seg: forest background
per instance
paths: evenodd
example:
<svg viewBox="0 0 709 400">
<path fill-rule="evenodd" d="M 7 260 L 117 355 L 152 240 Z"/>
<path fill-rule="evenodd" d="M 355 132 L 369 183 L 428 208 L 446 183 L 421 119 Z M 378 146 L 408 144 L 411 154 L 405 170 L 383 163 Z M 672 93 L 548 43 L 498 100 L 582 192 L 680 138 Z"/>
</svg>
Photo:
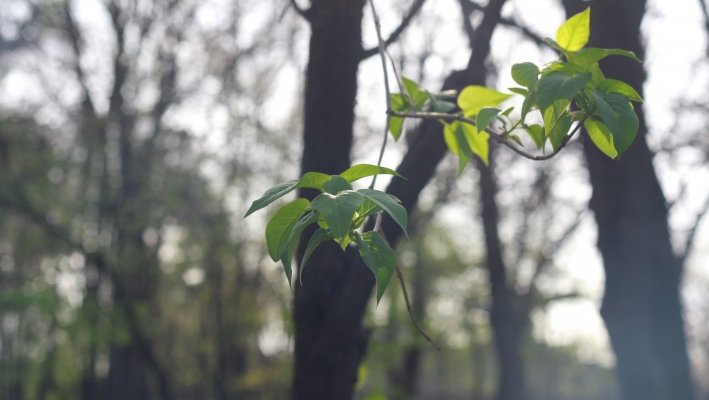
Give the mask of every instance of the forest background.
<svg viewBox="0 0 709 400">
<path fill-rule="evenodd" d="M 300 283 L 290 289 L 280 266 L 269 259 L 263 235 L 267 212 L 242 219 L 250 204 L 269 187 L 312 170 L 337 174 L 355 162 L 375 163 L 386 118 L 382 74 L 371 15 L 364 0 L 261 1 L 130 0 L 3 0 L 0 10 L 0 399 L 495 399 L 709 399 L 709 233 L 705 216 L 709 203 L 709 97 L 709 18 L 704 0 L 638 1 L 407 0 L 376 3 L 397 69 L 432 91 L 482 83 L 502 91 L 513 85 L 508 70 L 513 63 L 528 61 L 541 65 L 557 57 L 543 42 L 566 17 L 592 6 L 592 44 L 636 51 L 644 65 L 611 59 L 602 66 L 609 76 L 623 78 L 644 95 L 639 139 L 619 161 L 609 161 L 578 137 L 552 161 L 534 162 L 492 145 L 490 167 L 475 164 L 459 175 L 436 124 L 409 122 L 403 139 L 388 146 L 383 165 L 399 170 L 408 180 L 378 180 L 377 187 L 398 196 L 410 212 L 409 239 L 397 237 L 387 219 L 382 227 L 396 248 L 412 299 L 412 312 L 442 349 L 429 345 L 410 322 L 400 288 L 393 283 L 378 306 L 370 299 L 374 279 L 352 252 L 326 246 L 312 257 Z"/>
</svg>

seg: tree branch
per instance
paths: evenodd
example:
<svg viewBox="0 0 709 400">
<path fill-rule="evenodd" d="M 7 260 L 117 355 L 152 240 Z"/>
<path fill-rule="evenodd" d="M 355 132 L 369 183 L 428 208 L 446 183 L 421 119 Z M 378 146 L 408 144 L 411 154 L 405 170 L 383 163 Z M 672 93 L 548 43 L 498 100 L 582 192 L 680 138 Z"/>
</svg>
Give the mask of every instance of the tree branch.
<svg viewBox="0 0 709 400">
<path fill-rule="evenodd" d="M 506 139 L 503 135 L 488 128 L 485 130 L 494 140 L 510 149 L 514 152 L 523 157 L 531 160 L 538 161 L 547 160 L 552 158 L 562 150 L 581 127 L 583 121 L 579 121 L 575 128 L 562 140 L 559 146 L 551 153 L 543 155 L 536 155 L 521 149 Z M 453 121 L 458 121 L 470 124 L 475 126 L 476 121 L 467 117 L 460 113 L 450 114 L 438 112 L 404 112 L 387 110 L 387 114 L 391 116 L 409 118 L 426 119 L 452 122 Z"/>
<path fill-rule="evenodd" d="M 693 247 L 700 224 L 705 216 L 709 211 L 709 194 L 705 199 L 704 203 L 700 211 L 696 216 L 692 227 L 689 232 L 686 240 L 684 249 L 683 253 L 679 256 L 680 261 L 680 265 L 684 266 Z"/>
<path fill-rule="evenodd" d="M 395 42 L 406 29 L 425 3 L 426 0 L 414 0 L 408 12 L 401 21 L 399 25 L 390 35 L 385 41 L 384 39 L 385 47 Z M 378 53 L 379 49 L 379 45 L 362 51 L 361 60 L 368 58 Z"/>
</svg>

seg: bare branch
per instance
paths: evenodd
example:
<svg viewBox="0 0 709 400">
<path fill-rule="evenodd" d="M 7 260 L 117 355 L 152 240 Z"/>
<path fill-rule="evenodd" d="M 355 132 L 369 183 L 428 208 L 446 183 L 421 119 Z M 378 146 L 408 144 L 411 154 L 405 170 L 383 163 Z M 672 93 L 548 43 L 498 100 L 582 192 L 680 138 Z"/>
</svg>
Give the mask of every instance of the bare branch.
<svg viewBox="0 0 709 400">
<path fill-rule="evenodd" d="M 538 161 L 547 160 L 552 158 L 562 150 L 581 127 L 583 121 L 579 121 L 575 128 L 565 137 L 554 151 L 548 154 L 542 155 L 536 155 L 521 149 L 511 142 L 506 139 L 503 135 L 488 128 L 485 130 L 494 140 L 510 149 L 514 152 L 523 157 L 531 160 Z M 387 110 L 387 115 L 408 118 L 427 119 L 447 121 L 458 121 L 470 124 L 474 126 L 476 121 L 467 117 L 460 113 L 451 114 L 436 112 L 404 112 Z"/>
<path fill-rule="evenodd" d="M 684 266 L 693 247 L 699 227 L 704 217 L 709 211 L 709 196 L 708 194 L 701 209 L 695 218 L 693 225 L 688 234 L 685 244 L 683 253 L 679 257 L 680 261 L 680 265 Z"/>
<path fill-rule="evenodd" d="M 385 41 L 384 39 L 385 47 L 395 42 L 406 29 L 425 3 L 426 0 L 414 0 L 409 10 L 405 16 L 404 16 L 399 25 L 390 35 Z M 364 50 L 363 51 L 361 58 L 363 60 L 372 56 L 376 54 L 379 50 L 379 46 Z"/>
<path fill-rule="evenodd" d="M 63 7 L 67 32 L 74 56 L 73 64 L 73 68 L 80 86 L 82 90 L 85 104 L 92 117 L 96 118 L 97 115 L 93 100 L 87 85 L 85 73 L 81 65 L 82 51 L 83 41 L 80 30 L 72 14 L 69 0 L 64 0 Z"/>
</svg>

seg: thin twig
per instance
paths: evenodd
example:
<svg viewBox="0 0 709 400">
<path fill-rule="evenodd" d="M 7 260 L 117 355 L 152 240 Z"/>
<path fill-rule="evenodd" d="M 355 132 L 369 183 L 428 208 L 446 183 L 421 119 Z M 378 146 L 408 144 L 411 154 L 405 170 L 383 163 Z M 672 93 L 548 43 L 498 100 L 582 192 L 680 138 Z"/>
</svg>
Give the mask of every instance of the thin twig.
<svg viewBox="0 0 709 400">
<path fill-rule="evenodd" d="M 411 22 L 422 7 L 426 0 L 415 0 L 408 12 L 404 17 L 399 25 L 390 35 L 386 40 L 384 40 L 385 45 L 388 45 L 396 41 L 399 37 L 406 29 Z M 379 46 L 377 46 L 363 51 L 361 59 L 363 60 L 372 56 L 379 52 Z"/>
<path fill-rule="evenodd" d="M 704 204 L 695 218 L 694 223 L 688 234 L 685 244 L 684 250 L 680 257 L 680 262 L 683 267 L 691 251 L 694 246 L 694 243 L 699 226 L 705 216 L 709 211 L 709 195 L 706 196 Z"/>
<path fill-rule="evenodd" d="M 522 35 L 526 37 L 537 45 L 553 49 L 549 44 L 545 42 L 542 36 L 534 32 L 529 28 L 512 19 L 501 17 L 500 20 L 500 24 L 506 26 L 513 28 L 519 31 Z M 486 6 L 484 6 L 476 2 L 469 0 L 460 0 L 461 6 L 470 11 L 484 11 Z M 464 26 L 469 36 L 472 32 L 465 24 Z"/>
<path fill-rule="evenodd" d="M 376 32 L 378 40 L 378 48 L 382 66 L 384 81 L 387 110 L 393 109 L 392 108 L 389 83 L 389 79 L 386 58 L 386 45 L 381 33 L 381 28 L 379 19 L 373 0 L 369 0 L 371 10 L 373 17 Z M 378 158 L 377 166 L 380 166 L 383 159 L 384 152 L 387 144 L 390 125 L 390 119 L 387 115 L 385 126 L 383 139 Z M 373 189 L 376 183 L 377 175 L 375 174 L 370 185 L 370 189 Z"/>
<path fill-rule="evenodd" d="M 412 308 L 407 289 L 403 276 L 402 272 L 398 264 L 396 267 L 397 276 L 401 286 L 405 302 L 409 316 L 414 325 L 416 329 L 436 350 L 442 350 L 432 339 L 425 331 L 421 326 L 416 318 L 413 313 Z"/>
<path fill-rule="evenodd" d="M 560 152 L 581 127 L 583 121 L 579 121 L 575 128 L 566 136 L 562 140 L 558 147 L 551 153 L 543 155 L 536 155 L 521 149 L 506 139 L 503 135 L 488 128 L 485 131 L 495 140 L 499 143 L 507 147 L 519 155 L 525 158 L 536 161 L 548 160 Z M 451 114 L 438 112 L 430 112 L 410 111 L 404 112 L 390 110 L 387 110 L 387 115 L 407 118 L 428 119 L 434 120 L 453 121 L 458 121 L 470 124 L 474 126 L 476 122 L 474 119 L 466 117 L 460 113 Z"/>
</svg>

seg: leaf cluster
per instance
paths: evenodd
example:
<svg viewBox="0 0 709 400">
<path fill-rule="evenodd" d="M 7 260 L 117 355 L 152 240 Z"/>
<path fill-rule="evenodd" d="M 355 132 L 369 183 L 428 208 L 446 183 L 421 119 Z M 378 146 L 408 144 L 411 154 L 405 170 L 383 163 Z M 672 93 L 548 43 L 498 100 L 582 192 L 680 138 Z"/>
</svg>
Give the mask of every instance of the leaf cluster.
<svg viewBox="0 0 709 400">
<path fill-rule="evenodd" d="M 559 53 L 559 58 L 541 67 L 528 62 L 513 65 L 511 71 L 512 78 L 519 86 L 509 88 L 509 94 L 481 86 L 467 86 L 454 98 L 449 93 L 431 94 L 409 79 L 403 78 L 404 93 L 391 94 L 390 132 L 396 140 L 400 137 L 406 113 L 413 112 L 414 117 L 426 117 L 426 112 L 445 113 L 458 109 L 453 120 L 445 120 L 436 115 L 444 126 L 444 137 L 450 151 L 458 157 L 460 173 L 474 155 L 478 157 L 487 165 L 489 161 L 489 134 L 494 134 L 502 140 L 515 142 L 519 146 L 525 146 L 517 133 L 525 133 L 539 150 L 544 151 L 548 142 L 555 153 L 563 147 L 578 127 L 572 129 L 573 123 L 583 124 L 589 137 L 598 149 L 611 158 L 617 158 L 630 147 L 635 138 L 639 125 L 632 103 L 643 101 L 637 91 L 625 82 L 605 77 L 598 62 L 609 56 L 622 56 L 641 62 L 634 53 L 620 49 L 586 48 L 590 34 L 590 7 L 563 23 L 557 31 L 555 40 L 549 38 L 545 41 Z M 511 118 L 514 107 L 503 109 L 498 106 L 514 95 L 523 97 L 521 109 Z M 543 124 L 528 122 L 532 113 L 537 113 Z"/>
<path fill-rule="evenodd" d="M 298 198 L 280 207 L 269 220 L 266 227 L 266 236 L 268 252 L 273 261 L 281 261 L 290 285 L 292 277 L 292 261 L 303 233 L 312 225 L 317 226 L 308 241 L 299 268 L 300 279 L 307 261 L 316 249 L 325 241 L 334 240 L 343 250 L 351 243 L 356 243 L 361 257 L 375 276 L 377 287 L 377 302 L 381 298 L 396 268 L 397 262 L 396 254 L 382 235 L 375 231 L 359 232 L 367 218 L 381 212 L 385 212 L 406 232 L 408 220 L 406 211 L 397 198 L 382 191 L 371 189 L 354 190 L 351 183 L 365 177 L 384 174 L 400 176 L 396 171 L 380 166 L 365 164 L 358 164 L 337 175 L 331 175 L 315 172 L 308 172 L 299 179 L 282 183 L 273 187 L 252 203 L 245 217 L 267 206 L 297 188 L 312 188 L 322 192 L 310 201 L 305 198 Z"/>
</svg>

